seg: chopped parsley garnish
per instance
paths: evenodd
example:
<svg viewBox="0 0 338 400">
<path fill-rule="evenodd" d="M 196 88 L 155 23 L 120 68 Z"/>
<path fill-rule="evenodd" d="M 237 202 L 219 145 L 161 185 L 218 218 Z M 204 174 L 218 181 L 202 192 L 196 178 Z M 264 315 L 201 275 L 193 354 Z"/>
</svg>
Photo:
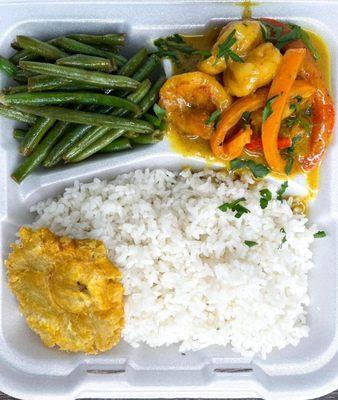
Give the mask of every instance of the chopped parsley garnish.
<svg viewBox="0 0 338 400">
<path fill-rule="evenodd" d="M 270 190 L 266 188 L 267 189 L 264 189 L 260 190 L 260 196 L 261 194 L 260 201 L 260 207 L 263 209 L 265 209 L 270 201 L 272 200 L 272 194 Z"/>
<path fill-rule="evenodd" d="M 248 246 L 250 248 L 257 245 L 258 243 L 254 241 L 245 240 L 244 242 L 246 246 Z"/>
<path fill-rule="evenodd" d="M 247 160 L 236 158 L 230 162 L 230 169 L 234 171 L 235 170 L 244 168 L 248 168 L 252 173 L 255 178 L 262 178 L 266 176 L 270 171 L 266 166 L 262 164 L 256 163 L 252 160 Z"/>
<path fill-rule="evenodd" d="M 235 53 L 235 52 L 231 50 L 231 47 L 236 43 L 237 39 L 234 37 L 236 33 L 236 30 L 234 29 L 225 40 L 225 41 L 218 46 L 217 54 L 216 57 L 216 61 L 221 58 L 223 57 L 226 62 L 230 58 L 234 61 L 239 63 L 243 63 L 244 62 L 242 58 Z"/>
<path fill-rule="evenodd" d="M 245 111 L 242 115 L 241 119 L 247 124 L 250 122 L 251 114 L 251 112 L 247 111 Z"/>
<path fill-rule="evenodd" d="M 315 239 L 316 238 L 321 238 L 326 237 L 326 232 L 324 231 L 319 231 L 317 232 L 313 235 Z"/>
<path fill-rule="evenodd" d="M 281 246 L 287 241 L 286 232 L 283 226 L 280 230 L 281 233 L 283 233 L 283 235 L 281 243 L 279 247 L 279 249 L 283 247 Z"/>
<path fill-rule="evenodd" d="M 184 40 L 182 36 L 178 34 L 174 34 L 165 38 L 160 38 L 154 41 L 154 44 L 157 48 L 156 54 L 161 58 L 170 58 L 175 64 L 180 65 L 180 55 L 198 55 L 204 58 L 210 57 L 211 55 L 210 51 L 201 50 L 197 50 L 192 47 Z"/>
<path fill-rule="evenodd" d="M 276 99 L 279 96 L 277 95 L 274 96 L 268 100 L 267 101 L 265 106 L 263 110 L 262 117 L 263 122 L 265 122 L 273 112 L 272 107 L 271 107 L 273 103 Z"/>
<path fill-rule="evenodd" d="M 239 203 L 247 200 L 243 197 L 242 198 L 235 200 L 234 201 L 229 203 L 225 203 L 218 207 L 219 210 L 223 212 L 225 212 L 229 210 L 233 211 L 235 214 L 235 218 L 239 218 L 245 213 L 250 213 L 250 210 L 249 210 Z"/>
<path fill-rule="evenodd" d="M 277 200 L 280 200 L 278 201 L 283 202 L 283 196 L 285 192 L 288 187 L 288 181 L 284 181 L 286 182 L 283 182 L 281 186 L 277 192 Z"/>
<path fill-rule="evenodd" d="M 312 43 L 308 34 L 299 26 L 291 23 L 287 24 L 290 29 L 290 31 L 283 34 L 283 28 L 280 26 L 276 26 L 265 21 L 261 21 L 261 30 L 263 37 L 265 41 L 272 42 L 277 48 L 281 49 L 287 44 L 293 41 L 297 40 L 301 40 L 305 45 L 316 60 L 318 60 L 320 57 L 318 52 Z"/>
<path fill-rule="evenodd" d="M 311 129 L 311 125 L 309 120 L 307 117 L 311 116 L 312 112 L 311 107 L 310 110 L 310 114 L 309 111 L 309 107 L 308 107 L 304 110 L 299 110 L 299 105 L 302 99 L 302 97 L 300 96 L 296 96 L 293 98 L 297 101 L 295 103 L 291 103 L 289 107 L 293 112 L 294 115 L 293 115 L 286 119 L 286 124 L 288 128 L 292 128 L 293 126 L 298 125 L 303 128 L 306 133 L 310 134 Z"/>
<path fill-rule="evenodd" d="M 213 123 L 215 123 L 216 126 L 219 121 L 219 117 L 220 119 L 221 111 L 219 110 L 217 110 L 213 112 L 208 119 L 207 118 L 206 124 L 209 125 Z"/>
<path fill-rule="evenodd" d="M 292 139 L 292 144 L 286 151 L 286 159 L 287 159 L 285 168 L 285 172 L 288 176 L 291 173 L 294 161 L 294 157 L 295 147 L 297 143 L 301 140 L 301 136 L 299 134 Z"/>
</svg>

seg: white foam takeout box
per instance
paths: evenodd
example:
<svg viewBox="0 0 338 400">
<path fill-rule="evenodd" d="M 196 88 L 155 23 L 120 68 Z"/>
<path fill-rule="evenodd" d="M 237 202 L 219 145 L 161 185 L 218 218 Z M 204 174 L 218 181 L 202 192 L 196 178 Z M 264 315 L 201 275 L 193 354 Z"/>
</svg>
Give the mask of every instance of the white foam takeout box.
<svg viewBox="0 0 338 400">
<path fill-rule="evenodd" d="M 280 351 L 273 351 L 264 361 L 258 357 L 244 358 L 226 348 L 216 346 L 183 355 L 178 350 L 178 346 L 165 347 L 154 349 L 144 346 L 133 348 L 123 342 L 108 352 L 95 356 L 65 353 L 44 347 L 37 335 L 30 330 L 19 313 L 16 301 L 7 286 L 5 268 L 1 268 L 0 301 L 0 390 L 21 399 L 73 399 L 81 397 L 116 398 L 262 397 L 268 399 L 307 399 L 326 394 L 338 387 L 337 270 L 338 257 L 337 228 L 338 202 L 338 141 L 335 140 L 323 165 L 319 195 L 310 209 L 310 219 L 328 232 L 328 237 L 313 244 L 315 268 L 310 273 L 309 292 L 312 301 L 307 314 L 311 333 L 296 347 L 289 346 Z M 211 26 L 224 24 L 227 20 L 241 17 L 243 9 L 232 1 L 156 1 L 152 0 L 126 1 L 22 0 L 0 1 L 0 54 L 7 56 L 11 55 L 10 43 L 18 33 L 45 39 L 71 32 L 107 33 L 113 31 L 126 32 L 128 36 L 127 54 L 158 37 L 176 32 L 200 32 Z M 77 179 L 88 181 L 94 177 L 105 178 L 137 168 L 152 167 L 165 167 L 175 169 L 188 164 L 198 168 L 203 168 L 203 160 L 185 159 L 171 151 L 166 141 L 153 146 L 112 156 L 108 155 L 93 159 L 85 163 L 31 174 L 20 186 L 10 180 L 10 174 L 18 163 L 17 145 L 11 136 L 15 122 L 0 118 L 0 205 L 2 260 L 7 257 L 10 242 L 15 240 L 19 226 L 33 221 L 29 209 L 35 202 L 60 193 Z M 260 2 L 252 8 L 253 17 L 269 17 L 292 21 L 319 33 L 329 45 L 331 56 L 333 94 L 337 98 L 338 1 L 288 1 Z M 6 86 L 9 82 L 1 75 L 0 87 Z"/>
</svg>

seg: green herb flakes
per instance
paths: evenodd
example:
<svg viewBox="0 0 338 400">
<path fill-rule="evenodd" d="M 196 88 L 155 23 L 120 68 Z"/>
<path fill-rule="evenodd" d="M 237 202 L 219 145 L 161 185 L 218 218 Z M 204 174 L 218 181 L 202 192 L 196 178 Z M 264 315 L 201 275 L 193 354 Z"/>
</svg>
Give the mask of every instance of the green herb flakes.
<svg viewBox="0 0 338 400">
<path fill-rule="evenodd" d="M 272 194 L 270 190 L 266 188 L 267 189 L 264 189 L 260 190 L 260 196 L 261 194 L 260 201 L 260 207 L 263 209 L 265 209 L 270 201 L 272 200 Z"/>
<path fill-rule="evenodd" d="M 279 95 L 276 95 L 274 96 L 268 100 L 267 101 L 265 106 L 263 110 L 262 117 L 262 121 L 265 122 L 273 112 L 272 107 L 273 102 L 275 101 L 278 96 Z"/>
<path fill-rule="evenodd" d="M 214 123 L 216 126 L 219 121 L 220 115 L 221 117 L 221 111 L 219 110 L 215 110 L 217 111 L 214 111 L 208 119 L 207 118 L 206 124 L 209 125 Z"/>
<path fill-rule="evenodd" d="M 250 213 L 250 209 L 249 211 L 247 208 L 240 204 L 242 202 L 247 200 L 243 197 L 241 198 L 229 203 L 225 203 L 218 207 L 219 210 L 223 212 L 225 212 L 229 210 L 233 211 L 235 214 L 235 218 L 240 218 L 243 214 L 248 213 Z"/>
<path fill-rule="evenodd" d="M 283 202 L 283 196 L 285 192 L 288 187 L 288 181 L 286 181 L 282 183 L 281 186 L 277 192 L 277 200 L 280 200 L 278 201 Z"/>
<path fill-rule="evenodd" d="M 322 238 L 326 237 L 326 232 L 324 231 L 319 231 L 317 232 L 313 235 L 315 239 L 316 238 Z"/>
<path fill-rule="evenodd" d="M 221 58 L 223 57 L 226 62 L 230 58 L 236 62 L 242 63 L 244 62 L 241 57 L 239 57 L 236 53 L 231 50 L 231 48 L 236 42 L 237 41 L 235 37 L 234 37 L 236 33 L 236 30 L 234 29 L 225 40 L 225 41 L 218 46 L 218 49 L 216 57 L 216 61 Z"/>
<path fill-rule="evenodd" d="M 255 178 L 262 178 L 266 176 L 270 171 L 266 166 L 262 164 L 256 163 L 252 160 L 246 160 L 237 158 L 237 159 L 232 160 L 230 163 L 230 169 L 233 171 L 238 169 L 247 168 L 250 170 Z"/>
<path fill-rule="evenodd" d="M 245 240 L 244 243 L 244 244 L 250 248 L 255 246 L 259 244 L 258 243 L 254 241 Z"/>
</svg>

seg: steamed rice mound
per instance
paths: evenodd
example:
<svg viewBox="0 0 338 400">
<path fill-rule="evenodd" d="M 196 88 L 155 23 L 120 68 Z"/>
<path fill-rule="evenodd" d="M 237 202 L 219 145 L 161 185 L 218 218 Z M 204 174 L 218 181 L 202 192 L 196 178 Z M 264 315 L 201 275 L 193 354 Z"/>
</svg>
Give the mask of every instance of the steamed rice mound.
<svg viewBox="0 0 338 400">
<path fill-rule="evenodd" d="M 307 273 L 312 266 L 310 246 L 313 240 L 314 229 L 306 227 L 307 217 L 293 213 L 289 202 L 276 200 L 276 192 L 281 185 L 264 182 L 255 183 L 249 175 L 238 180 L 226 175 L 209 171 L 194 173 L 189 170 L 178 172 L 158 169 L 154 170 L 139 170 L 118 176 L 109 182 L 96 179 L 86 185 L 77 182 L 60 197 L 41 202 L 31 209 L 39 214 L 34 226 L 48 226 L 55 234 L 103 240 L 109 252 L 109 256 L 122 272 L 125 292 L 125 325 L 122 337 L 134 347 L 144 342 L 153 347 L 178 343 L 181 351 L 197 350 L 213 344 L 231 345 L 234 350 L 244 355 L 259 353 L 263 356 L 275 348 L 282 348 L 289 344 L 295 345 L 309 333 L 306 323 L 306 308 L 309 303 Z M 232 211 L 221 212 L 218 208 L 221 204 L 242 198 L 247 200 L 241 203 L 250 211 L 237 219 Z M 273 198 L 264 210 L 259 206 L 260 192 L 264 188 L 270 188 Z M 258 244 L 249 248 L 244 241 L 253 241 Z"/>
</svg>

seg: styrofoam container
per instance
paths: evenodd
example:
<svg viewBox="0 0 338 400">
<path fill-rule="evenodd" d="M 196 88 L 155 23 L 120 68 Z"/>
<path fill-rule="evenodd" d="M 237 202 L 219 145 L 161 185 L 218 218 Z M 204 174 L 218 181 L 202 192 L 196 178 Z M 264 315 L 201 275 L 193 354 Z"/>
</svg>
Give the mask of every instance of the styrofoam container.
<svg viewBox="0 0 338 400">
<path fill-rule="evenodd" d="M 311 398 L 326 394 L 338 387 L 337 266 L 338 237 L 337 228 L 338 202 L 338 143 L 335 139 L 325 160 L 321 174 L 319 195 L 310 210 L 310 219 L 326 230 L 329 236 L 313 245 L 315 268 L 311 271 L 309 289 L 311 301 L 307 316 L 311 334 L 296 347 L 289 346 L 282 350 L 272 352 L 265 360 L 244 358 L 223 347 L 210 347 L 203 350 L 182 355 L 175 346 L 152 349 L 146 346 L 134 348 L 122 342 L 110 351 L 96 356 L 69 354 L 43 346 L 38 336 L 29 329 L 19 312 L 17 304 L 6 283 L 5 267 L 1 269 L 0 304 L 0 390 L 18 398 L 31 399 L 71 399 L 88 397 L 111 398 L 263 397 L 267 399 L 300 399 Z M 226 1 L 93 1 L 52 0 L 36 1 L 0 1 L 0 53 L 7 57 L 10 53 L 10 43 L 18 33 L 45 39 L 70 32 L 104 33 L 113 31 L 126 32 L 128 36 L 127 54 L 155 38 L 175 32 L 200 32 L 213 25 L 222 25 L 227 20 L 241 17 L 243 9 L 234 2 Z M 28 208 L 35 202 L 60 193 L 76 179 L 87 181 L 95 177 L 108 177 L 137 168 L 150 167 L 164 167 L 176 169 L 188 164 L 199 168 L 203 167 L 203 160 L 185 159 L 172 151 L 166 141 L 156 145 L 120 155 L 96 158 L 85 163 L 53 170 L 35 172 L 19 186 L 8 177 L 18 163 L 17 146 L 12 137 L 13 122 L 1 118 L 0 179 L 0 204 L 2 260 L 7 257 L 10 243 L 15 240 L 19 226 L 33 222 Z M 331 56 L 333 93 L 337 98 L 337 72 L 338 2 L 319 1 L 279 1 L 259 3 L 252 8 L 254 17 L 271 17 L 295 22 L 320 34 L 329 45 Z M 9 83 L 1 76 L 0 88 Z"/>
</svg>

